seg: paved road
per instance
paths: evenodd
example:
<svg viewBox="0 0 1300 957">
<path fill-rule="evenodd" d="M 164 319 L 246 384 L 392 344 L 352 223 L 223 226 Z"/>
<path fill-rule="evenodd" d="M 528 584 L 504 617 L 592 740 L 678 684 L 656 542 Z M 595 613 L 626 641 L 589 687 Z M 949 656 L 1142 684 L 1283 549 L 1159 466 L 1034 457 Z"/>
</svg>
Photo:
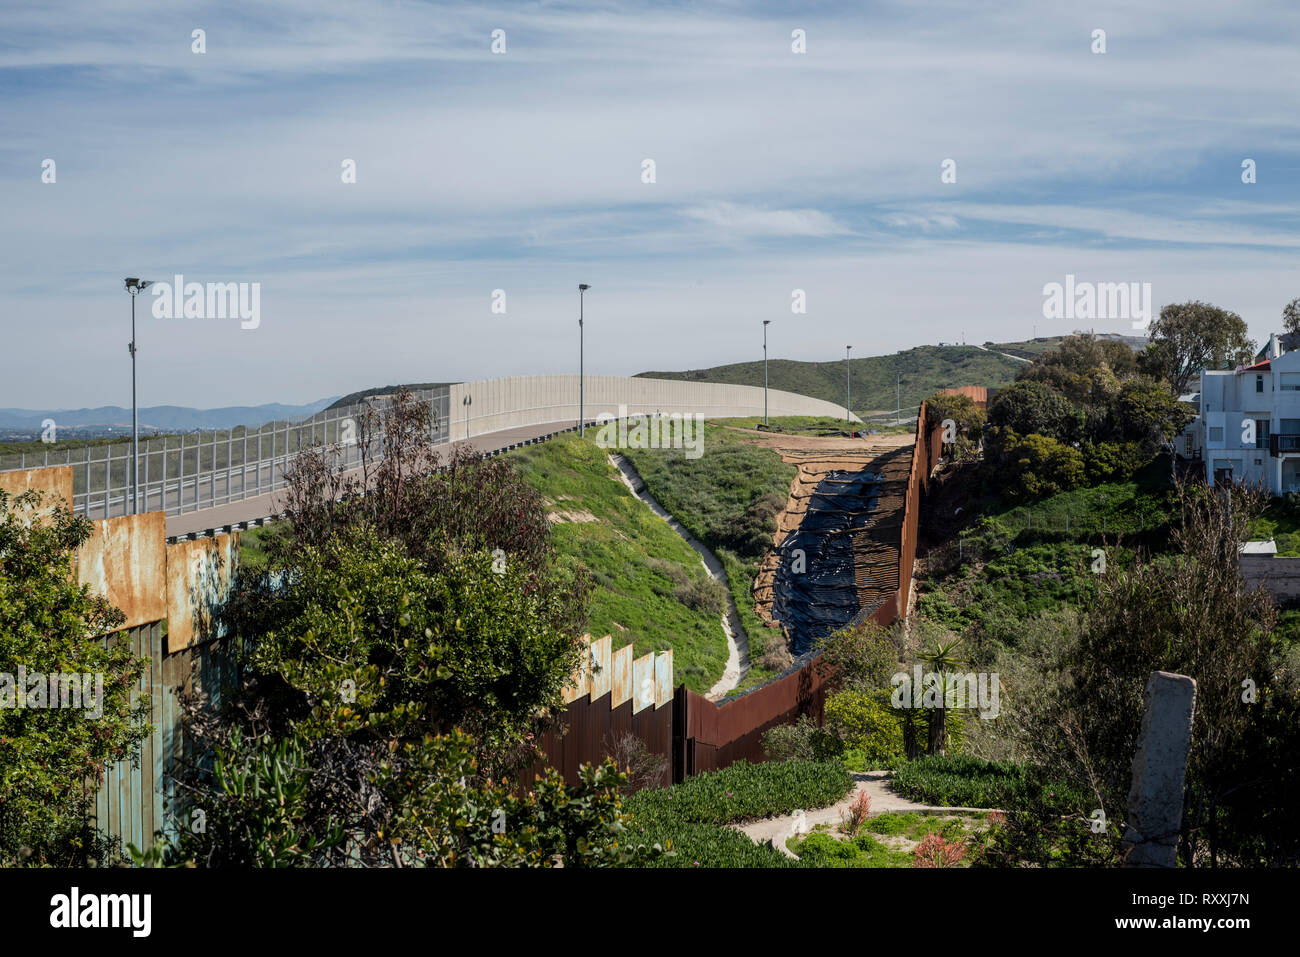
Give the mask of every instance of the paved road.
<svg viewBox="0 0 1300 957">
<path fill-rule="evenodd" d="M 166 517 L 166 533 L 168 537 L 182 537 L 274 516 L 282 510 L 281 501 L 285 491 L 281 489 L 226 504 Z M 455 448 L 468 445 L 485 454 L 571 428 L 573 424 L 572 420 L 517 427 L 451 442 L 438 447 L 444 458 Z"/>
<path fill-rule="evenodd" d="M 1033 360 L 1003 352 L 997 352 L 993 350 L 988 350 L 984 345 L 977 345 L 975 347 L 984 351 L 989 351 L 1012 360 L 1025 363 L 1031 363 Z"/>
</svg>

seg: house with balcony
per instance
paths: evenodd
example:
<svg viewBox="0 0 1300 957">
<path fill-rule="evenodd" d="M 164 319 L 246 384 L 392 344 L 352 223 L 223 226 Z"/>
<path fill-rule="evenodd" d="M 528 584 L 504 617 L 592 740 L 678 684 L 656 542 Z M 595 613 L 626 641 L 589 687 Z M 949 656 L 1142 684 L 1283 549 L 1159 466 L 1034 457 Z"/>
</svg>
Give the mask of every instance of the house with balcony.
<svg viewBox="0 0 1300 957">
<path fill-rule="evenodd" d="M 1232 370 L 1202 372 L 1198 397 L 1199 415 L 1178 437 L 1174 449 L 1182 459 L 1204 466 L 1207 484 L 1242 483 L 1267 488 L 1273 496 L 1300 490 L 1300 349 L 1287 351 L 1285 339 L 1273 335 L 1255 363 Z"/>
</svg>

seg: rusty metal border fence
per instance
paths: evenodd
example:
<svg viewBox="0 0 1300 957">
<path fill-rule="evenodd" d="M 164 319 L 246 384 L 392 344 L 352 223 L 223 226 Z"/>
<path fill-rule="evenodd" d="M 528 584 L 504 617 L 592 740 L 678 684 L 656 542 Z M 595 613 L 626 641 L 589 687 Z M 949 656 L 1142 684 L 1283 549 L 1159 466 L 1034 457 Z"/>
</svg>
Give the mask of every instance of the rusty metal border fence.
<svg viewBox="0 0 1300 957">
<path fill-rule="evenodd" d="M 363 403 L 323 411 L 296 422 L 277 421 L 254 428 L 238 427 L 193 435 L 145 436 L 140 438 L 139 466 L 140 512 L 163 511 L 169 516 L 223 505 L 283 488 L 286 470 L 299 452 L 314 445 L 339 445 L 345 469 L 360 466 L 360 444 L 347 444 L 346 422 L 356 423 L 367 406 L 381 408 L 392 399 L 385 395 Z M 130 440 L 111 444 L 0 456 L 0 471 L 61 466 L 73 466 L 73 512 L 96 519 L 132 514 L 130 474 L 131 446 Z M 450 386 L 414 393 L 432 405 L 431 435 L 436 444 L 450 440 Z M 371 436 L 372 458 L 383 453 L 380 436 Z"/>
<path fill-rule="evenodd" d="M 643 739 L 649 751 L 671 756 L 671 780 L 675 784 L 696 773 L 720 769 L 739 761 L 759 762 L 767 760 L 762 747 L 762 735 L 773 726 L 789 723 L 804 714 L 821 724 L 828 676 L 814 652 L 801 657 L 785 672 L 762 685 L 717 704 L 679 684 L 674 693 L 671 707 L 643 713 L 653 726 L 638 725 L 635 718 L 609 706 L 609 695 L 592 702 L 585 697 L 568 704 L 563 721 L 569 727 L 569 734 L 547 733 L 540 744 L 549 764 L 563 772 L 568 783 L 576 783 L 580 764 L 599 762 L 610 753 L 607 738 L 630 731 Z M 885 627 L 906 616 L 911 588 L 921 499 L 942 453 L 942 429 L 927 429 L 924 402 L 918 411 L 916 434 L 900 532 L 898 583 L 893 593 L 855 617 L 854 624 L 870 621 Z M 671 741 L 671 753 L 664 748 L 665 735 Z"/>
</svg>

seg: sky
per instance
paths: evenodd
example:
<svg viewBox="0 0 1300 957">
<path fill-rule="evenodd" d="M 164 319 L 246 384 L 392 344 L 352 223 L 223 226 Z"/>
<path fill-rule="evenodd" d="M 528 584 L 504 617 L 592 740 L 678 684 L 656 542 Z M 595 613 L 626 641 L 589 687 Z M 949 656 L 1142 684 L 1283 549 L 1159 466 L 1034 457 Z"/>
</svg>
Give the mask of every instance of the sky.
<svg viewBox="0 0 1300 957">
<path fill-rule="evenodd" d="M 259 284 L 258 319 L 156 317 L 148 290 L 137 303 L 140 405 L 222 406 L 305 402 L 380 384 L 578 371 L 578 282 L 592 285 L 585 297 L 585 370 L 618 375 L 762 359 L 762 320 L 768 319 L 769 357 L 817 361 L 889 353 L 925 343 L 1004 341 L 1090 329 L 1133 334 L 1126 317 L 1083 322 L 1043 317 L 1046 283 L 1150 282 L 1154 307 L 1200 298 L 1241 314 L 1257 341 L 1279 328 L 1282 306 L 1300 293 L 1300 4 L 903 1 L 899 3 L 431 3 L 414 0 L 167 3 L 101 0 L 17 6 L 0 2 L 0 407 L 63 408 L 130 403 L 130 302 L 122 278 Z"/>
</svg>

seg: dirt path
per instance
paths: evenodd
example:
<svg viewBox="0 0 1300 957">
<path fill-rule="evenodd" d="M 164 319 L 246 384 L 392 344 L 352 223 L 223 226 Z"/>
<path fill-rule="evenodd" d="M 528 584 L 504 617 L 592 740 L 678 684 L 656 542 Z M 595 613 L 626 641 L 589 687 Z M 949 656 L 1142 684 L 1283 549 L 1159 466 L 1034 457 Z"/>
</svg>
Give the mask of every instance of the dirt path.
<svg viewBox="0 0 1300 957">
<path fill-rule="evenodd" d="M 727 596 L 727 609 L 721 617 L 722 628 L 726 636 L 729 652 L 723 675 L 705 696 L 710 700 L 718 700 L 736 687 L 748 673 L 750 667 L 748 638 L 740 622 L 738 611 L 731 594 L 726 573 L 718 558 L 693 536 L 649 494 L 642 479 L 630 461 L 618 454 L 609 454 L 609 459 L 632 494 L 668 523 L 671 528 L 698 554 L 707 573 L 725 587 Z"/>
<path fill-rule="evenodd" d="M 817 824 L 826 823 L 833 827 L 839 824 L 842 812 L 847 816 L 848 808 L 863 791 L 870 796 L 870 816 L 890 812 L 907 812 L 930 813 L 985 811 L 993 809 L 937 806 L 911 801 L 894 791 L 888 783 L 891 772 L 887 771 L 854 772 L 855 788 L 845 799 L 830 807 L 766 819 L 735 827 L 758 844 L 771 840 L 776 848 L 790 857 L 796 857 L 785 847 L 785 841 L 797 833 L 809 833 Z"/>
</svg>

